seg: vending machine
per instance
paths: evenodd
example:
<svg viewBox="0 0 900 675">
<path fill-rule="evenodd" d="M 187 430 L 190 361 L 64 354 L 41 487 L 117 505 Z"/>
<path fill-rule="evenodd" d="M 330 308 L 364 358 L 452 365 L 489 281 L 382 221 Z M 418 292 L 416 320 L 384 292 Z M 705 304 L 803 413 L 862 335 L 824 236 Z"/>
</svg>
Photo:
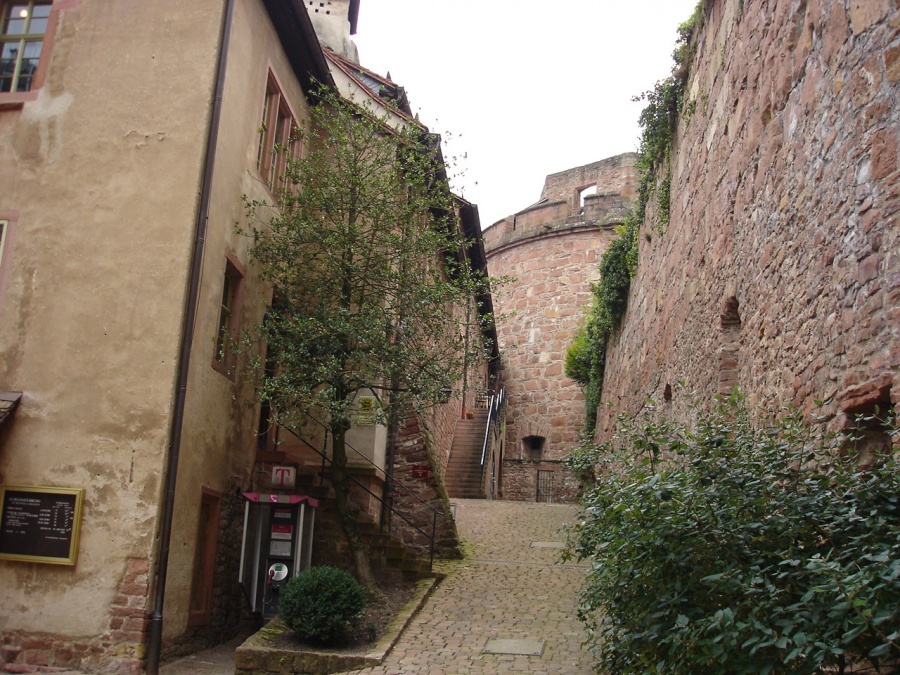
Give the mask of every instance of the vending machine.
<svg viewBox="0 0 900 675">
<path fill-rule="evenodd" d="M 253 493 L 243 493 L 246 501 L 239 581 L 253 613 L 269 620 L 278 613 L 280 592 L 289 579 L 310 566 L 315 511 L 319 501 L 308 496 L 296 495 Z"/>
</svg>

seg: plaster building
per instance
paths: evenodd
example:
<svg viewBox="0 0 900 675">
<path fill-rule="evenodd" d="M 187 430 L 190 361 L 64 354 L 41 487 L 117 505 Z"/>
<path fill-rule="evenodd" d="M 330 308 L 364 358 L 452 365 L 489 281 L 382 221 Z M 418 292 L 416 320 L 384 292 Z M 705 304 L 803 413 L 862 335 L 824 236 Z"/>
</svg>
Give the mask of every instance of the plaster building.
<svg viewBox="0 0 900 675">
<path fill-rule="evenodd" d="M 678 123 L 671 163 L 671 213 L 664 235 L 640 239 L 639 259 L 623 322 L 608 351 L 597 433 L 609 435 L 617 412 L 640 410 L 650 396 L 666 414 L 690 421 L 692 405 L 738 385 L 754 412 L 789 404 L 809 414 L 823 414 L 830 429 L 848 428 L 856 413 L 887 412 L 900 401 L 900 155 L 900 8 L 888 0 L 846 3 L 839 0 L 813 0 L 800 4 L 779 0 L 764 5 L 733 0 L 705 1 L 702 26 L 696 37 L 685 98 L 694 116 Z M 877 428 L 864 430 L 874 445 L 888 445 L 887 434 Z"/>
<path fill-rule="evenodd" d="M 538 202 L 490 226 L 484 233 L 489 272 L 494 276 L 510 276 L 514 280 L 496 297 L 497 323 L 501 349 L 501 377 L 508 393 L 506 437 L 501 483 L 504 499 L 554 501 L 574 499 L 574 482 L 559 462 L 577 447 L 584 421 L 585 397 L 579 385 L 564 375 L 563 366 L 567 349 L 584 318 L 584 306 L 590 302 L 592 282 L 597 280 L 597 264 L 630 206 L 636 187 L 635 154 L 628 153 L 547 176 Z"/>
<path fill-rule="evenodd" d="M 244 215 L 242 196 L 268 200 L 283 170 L 283 155 L 274 151 L 306 117 L 314 83 L 336 85 L 305 3 L 276 0 L 215 0 L 112 3 L 101 0 L 22 0 L 0 2 L 0 391 L 0 479 L 6 511 L 0 536 L 0 666 L 51 666 L 107 673 L 155 672 L 160 658 L 215 643 L 230 635 L 248 610 L 237 579 L 254 566 L 251 552 L 243 566 L 243 524 L 253 499 L 276 492 L 285 513 L 267 512 L 264 518 L 290 518 L 289 552 L 309 563 L 311 515 L 319 505 L 302 487 L 278 489 L 270 464 L 302 469 L 304 459 L 271 447 L 266 415 L 242 371 L 253 354 L 232 350 L 233 337 L 262 320 L 270 294 L 248 259 L 249 240 L 234 228 Z M 347 35 L 354 29 L 359 0 L 314 4 L 340 7 Z M 434 427 L 450 426 L 462 403 L 457 397 L 435 413 Z M 460 227 L 477 230 L 477 208 L 459 202 Z M 415 427 L 408 432 L 428 461 L 441 462 Z M 439 500 L 439 470 L 424 478 L 422 487 Z"/>
</svg>

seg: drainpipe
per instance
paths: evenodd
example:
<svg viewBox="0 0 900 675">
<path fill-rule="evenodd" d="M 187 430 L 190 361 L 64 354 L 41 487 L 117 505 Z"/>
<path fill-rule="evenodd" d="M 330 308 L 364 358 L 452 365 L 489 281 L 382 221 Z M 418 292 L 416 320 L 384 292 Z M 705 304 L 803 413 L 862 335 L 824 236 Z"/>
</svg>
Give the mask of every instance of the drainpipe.
<svg viewBox="0 0 900 675">
<path fill-rule="evenodd" d="M 178 373 L 178 385 L 170 434 L 170 443 L 165 478 L 165 498 L 162 515 L 162 526 L 159 537 L 155 602 L 148 629 L 146 673 L 150 675 L 158 675 L 161 649 L 163 612 L 175 497 L 175 490 L 184 417 L 190 357 L 199 296 L 202 264 L 209 212 L 211 187 L 224 88 L 224 82 L 234 5 L 234 0 L 225 0 L 226 4 L 222 22 L 216 71 L 215 94 L 212 106 L 205 153 L 203 178 L 195 228 L 195 234 L 186 307 L 184 316 Z"/>
</svg>

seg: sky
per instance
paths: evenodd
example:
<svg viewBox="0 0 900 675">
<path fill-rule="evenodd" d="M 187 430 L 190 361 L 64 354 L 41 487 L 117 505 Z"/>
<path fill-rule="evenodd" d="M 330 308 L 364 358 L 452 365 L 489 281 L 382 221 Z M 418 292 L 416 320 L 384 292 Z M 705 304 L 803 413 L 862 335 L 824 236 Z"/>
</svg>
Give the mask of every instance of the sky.
<svg viewBox="0 0 900 675">
<path fill-rule="evenodd" d="M 445 137 L 445 158 L 458 157 L 459 163 L 450 170 L 464 172 L 453 181 L 455 191 L 478 206 L 483 228 L 538 201 L 546 175 L 637 149 L 639 130 L 637 120 L 643 105 L 631 100 L 670 74 L 678 25 L 691 15 L 697 0 L 361 0 L 357 33 L 354 37 L 364 67 L 390 78 L 406 89 L 413 110 L 429 128 Z"/>
</svg>

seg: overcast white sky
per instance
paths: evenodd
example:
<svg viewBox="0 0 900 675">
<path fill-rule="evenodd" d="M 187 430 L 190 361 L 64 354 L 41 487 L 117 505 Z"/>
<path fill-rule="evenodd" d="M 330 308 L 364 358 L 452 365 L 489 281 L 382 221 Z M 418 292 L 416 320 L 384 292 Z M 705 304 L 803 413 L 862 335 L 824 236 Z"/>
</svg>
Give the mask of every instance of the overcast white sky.
<svg viewBox="0 0 900 675">
<path fill-rule="evenodd" d="M 539 200 L 545 175 L 637 149 L 638 116 L 643 106 L 630 100 L 669 74 L 678 25 L 691 15 L 697 0 L 361 0 L 356 40 L 362 65 L 383 75 L 390 71 L 392 80 L 406 88 L 413 109 L 433 131 L 454 136 L 445 156 L 466 154 L 464 176 L 453 185 L 457 192 L 478 205 L 483 228 Z"/>
</svg>

